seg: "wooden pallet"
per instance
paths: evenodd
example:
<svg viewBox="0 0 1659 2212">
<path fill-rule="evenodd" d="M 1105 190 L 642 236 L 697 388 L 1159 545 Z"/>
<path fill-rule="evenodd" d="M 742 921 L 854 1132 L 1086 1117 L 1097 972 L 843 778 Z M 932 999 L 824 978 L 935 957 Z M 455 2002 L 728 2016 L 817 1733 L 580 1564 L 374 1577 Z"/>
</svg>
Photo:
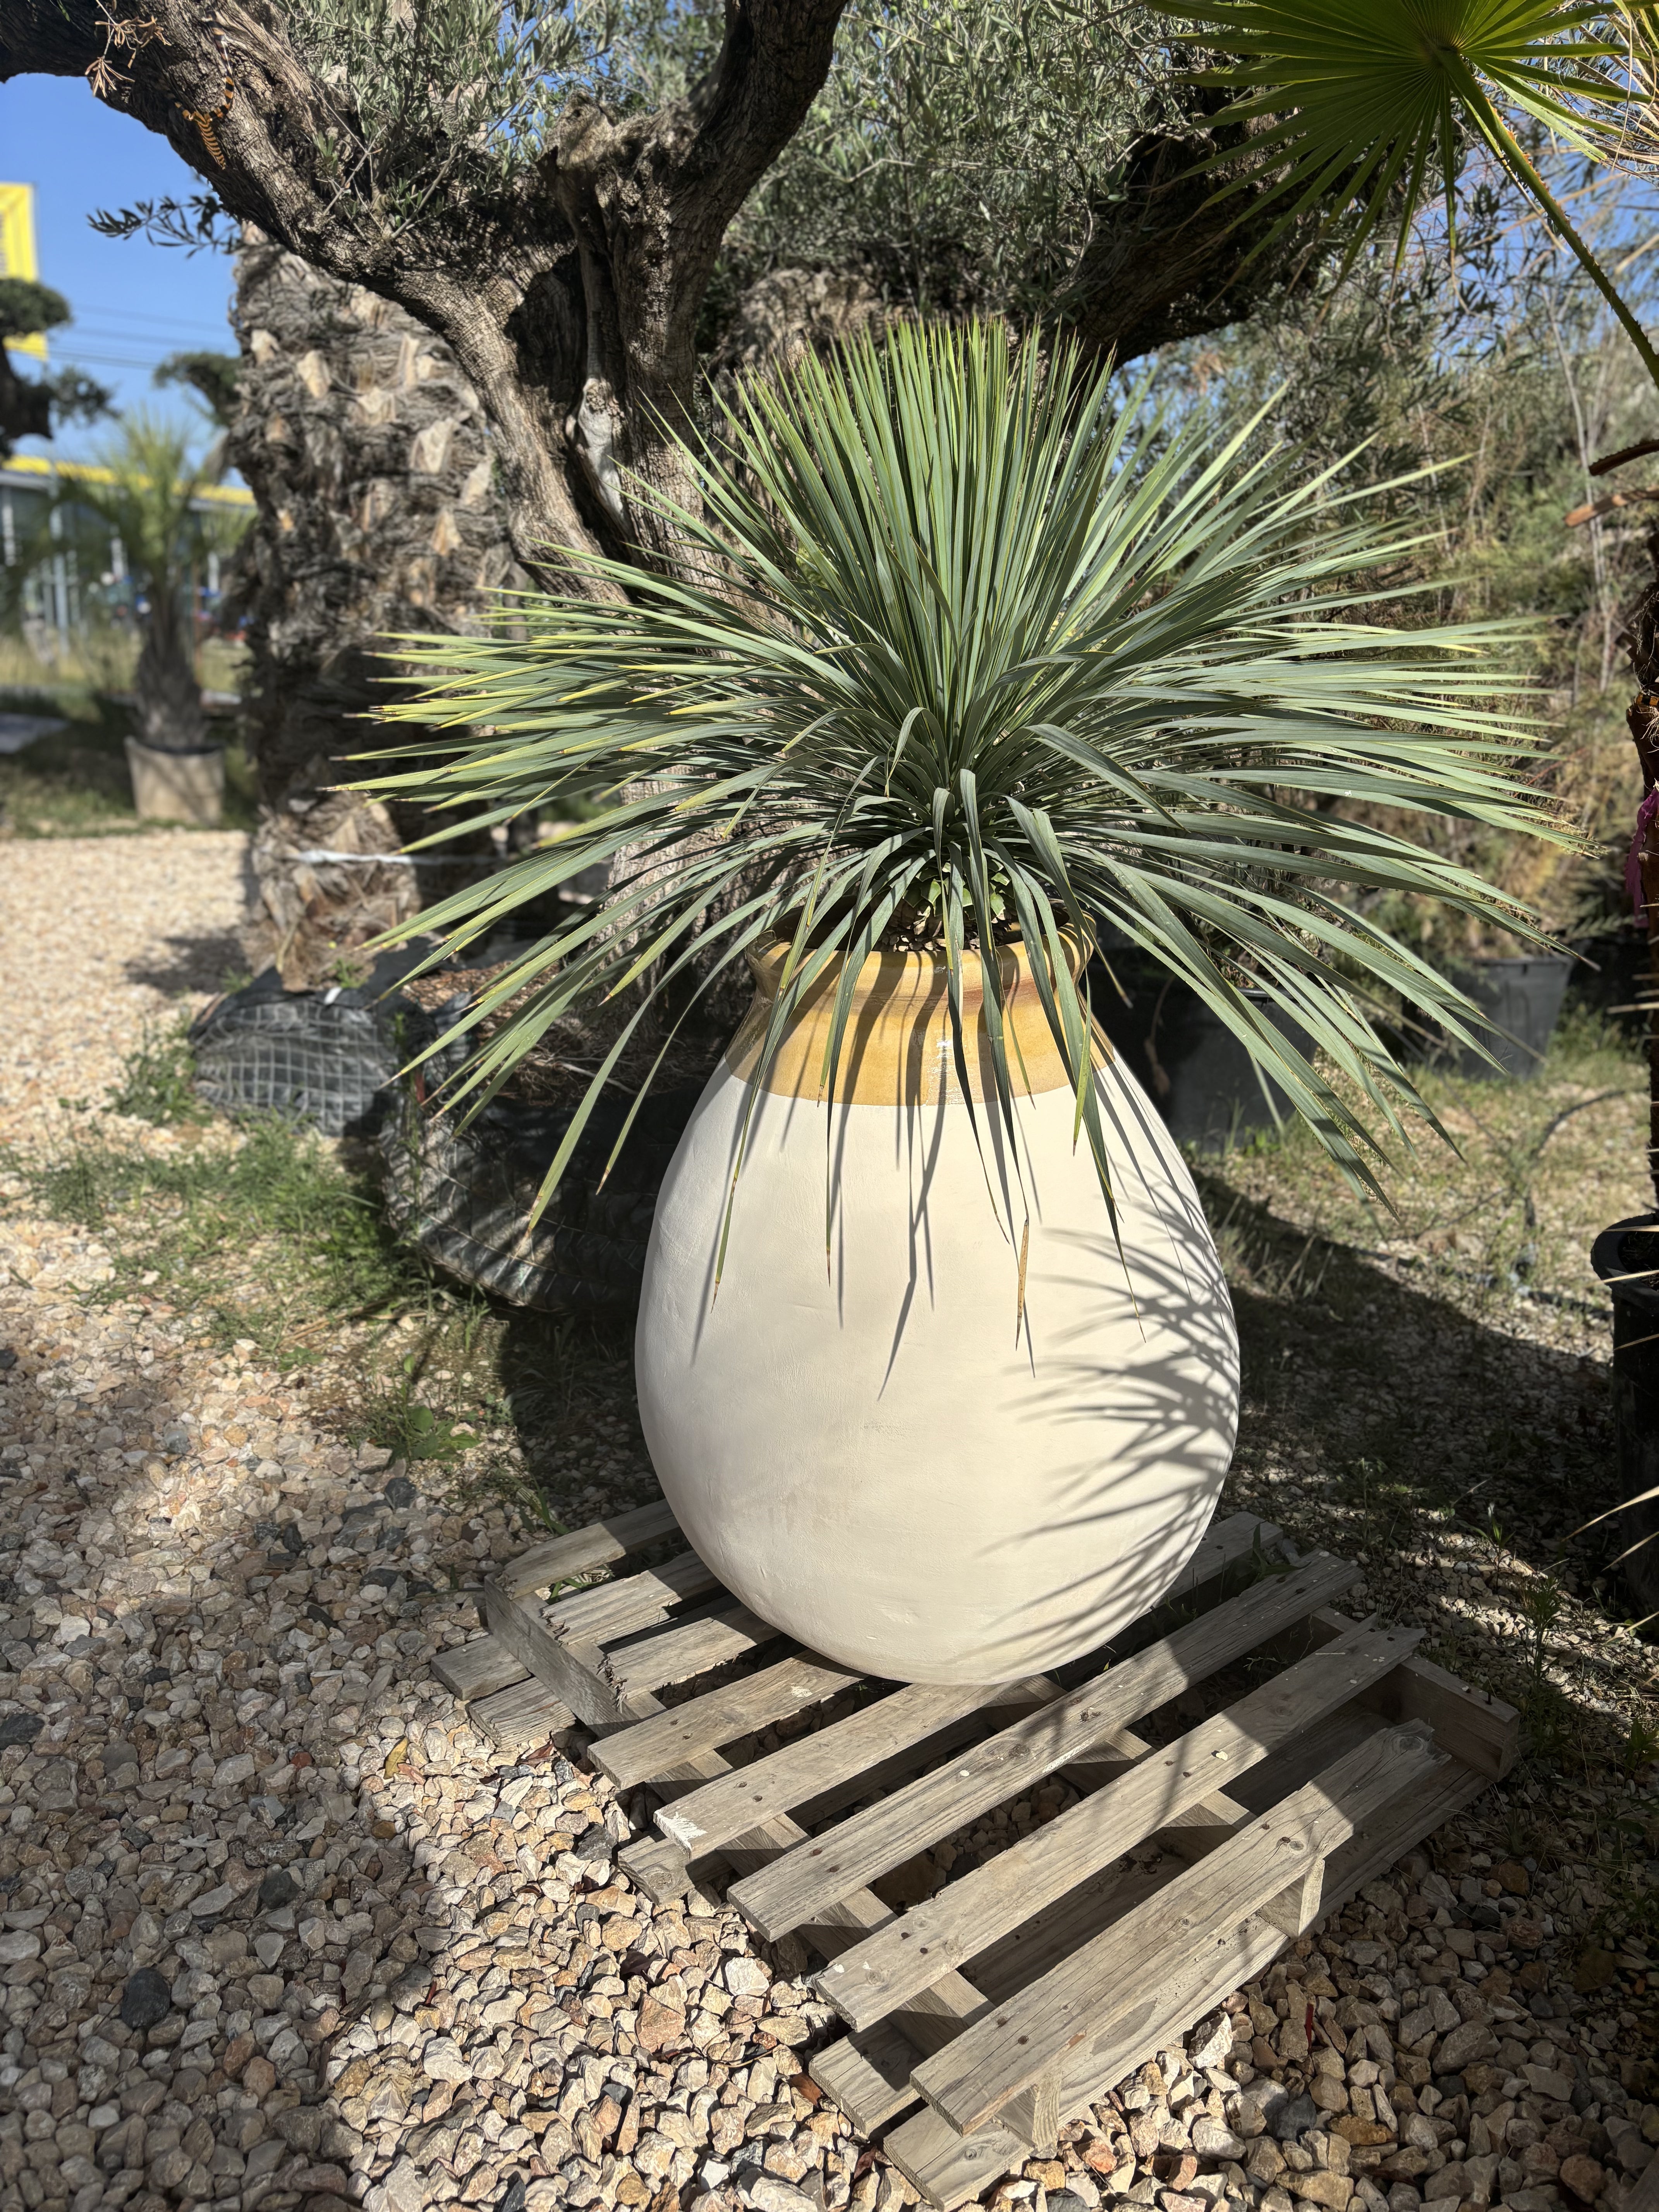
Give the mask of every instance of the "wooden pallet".
<svg viewBox="0 0 1659 2212">
<path fill-rule="evenodd" d="M 488 1636 L 441 1662 L 441 1677 L 492 1734 L 592 1729 L 591 1759 L 621 1788 L 653 1792 L 658 1833 L 623 1848 L 621 1864 L 653 1900 L 721 1893 L 764 1938 L 796 1938 L 824 1962 L 816 1979 L 848 2031 L 810 2061 L 811 2075 L 866 2135 L 886 2128 L 885 2150 L 933 2208 L 948 2212 L 1054 2141 L 1058 2129 L 1271 1961 L 1280 1948 L 1507 1771 L 1519 1741 L 1515 1712 L 1412 1654 L 1421 1632 L 1357 1621 L 1332 1608 L 1361 1570 L 1321 1553 L 1297 1558 L 1270 1525 L 1241 1514 L 1212 1527 L 1171 1596 L 1113 1658 L 1005 1686 L 951 1688 L 878 1684 L 790 1644 L 727 1595 L 689 1550 L 542 1604 L 535 1595 L 673 1539 L 672 1515 L 658 1505 L 537 1547 L 483 1589 Z M 872 1885 L 1056 1773 L 1085 1791 L 1079 1802 L 907 1910 L 884 1904 Z M 763 1752 L 761 1733 L 825 1706 L 819 1725 Z M 719 1670 L 721 1681 L 671 1705 L 655 1693 Z"/>
</svg>

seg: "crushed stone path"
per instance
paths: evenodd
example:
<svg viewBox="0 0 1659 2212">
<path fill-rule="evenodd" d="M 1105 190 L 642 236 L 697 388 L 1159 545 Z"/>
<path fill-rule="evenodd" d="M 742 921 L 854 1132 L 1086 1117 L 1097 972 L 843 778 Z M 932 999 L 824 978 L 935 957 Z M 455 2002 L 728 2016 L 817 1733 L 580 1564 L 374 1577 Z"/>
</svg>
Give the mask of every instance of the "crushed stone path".
<svg viewBox="0 0 1659 2212">
<path fill-rule="evenodd" d="M 163 1296 L 100 1303 L 111 1262 L 95 1237 L 30 1214 L 21 1177 L 0 1177 L 0 2212 L 157 2212 L 210 2205 L 220 2212 L 418 2212 L 452 2203 L 512 2212 L 620 2205 L 657 2212 L 890 2212 L 915 2193 L 817 2094 L 801 2063 L 830 2019 L 780 1954 L 757 1955 L 737 1916 L 699 1904 L 653 1911 L 617 1868 L 628 1822 L 612 1790 L 552 1746 L 507 1758 L 475 1734 L 428 1671 L 434 1651 L 478 1632 L 467 1583 L 524 1545 L 500 1504 L 457 1507 L 380 1449 L 341 1443 L 295 1379 L 202 1344 Z M 1622 1991 L 1659 1968 L 1642 1954 L 1607 1955 L 1582 1991 L 1589 1869 L 1545 1875 L 1470 1820 L 1445 1832 L 1116 2091 L 990 2197 L 1010 2212 L 1091 2212 L 1118 2199 L 1168 2212 L 1418 2212 L 1419 2206 L 1618 2212 L 1659 2142 L 1659 2109 L 1621 2085 Z M 18 975 L 58 893 L 97 875 L 95 939 L 56 946 L 14 1003 L 10 1066 L 0 1073 L 4 1137 L 49 1148 L 66 1097 L 94 1092 L 174 989 L 199 994 L 240 911 L 239 840 L 160 837 L 6 849 L 0 899 L 0 966 Z"/>
<path fill-rule="evenodd" d="M 118 838 L 6 839 L 0 846 L 0 971 L 5 975 L 5 1049 L 0 1055 L 0 1143 L 50 1148 L 105 1094 L 144 1032 L 194 1011 L 244 963 L 238 931 L 251 840 L 242 832 L 178 830 Z"/>
</svg>

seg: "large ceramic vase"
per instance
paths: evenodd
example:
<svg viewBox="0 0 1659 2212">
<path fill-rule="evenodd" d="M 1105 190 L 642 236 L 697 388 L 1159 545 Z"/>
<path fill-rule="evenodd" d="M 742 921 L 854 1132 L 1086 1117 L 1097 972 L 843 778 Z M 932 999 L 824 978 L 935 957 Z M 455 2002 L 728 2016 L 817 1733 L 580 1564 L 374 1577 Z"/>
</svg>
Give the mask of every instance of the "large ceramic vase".
<svg viewBox="0 0 1659 2212">
<path fill-rule="evenodd" d="M 833 1109 L 820 1097 L 834 975 L 797 1012 L 757 1095 L 751 1087 L 783 953 L 757 962 L 755 1005 L 701 1098 L 663 1182 L 647 1254 L 635 1348 L 642 1426 L 665 1496 L 699 1555 L 751 1611 L 823 1655 L 881 1678 L 939 1683 L 1007 1680 L 1092 1651 L 1166 1593 L 1206 1528 L 1233 1449 L 1239 1389 L 1236 1330 L 1221 1265 L 1189 1173 L 1148 1098 L 1098 1040 L 1115 1228 L 1023 951 L 1000 955 L 1018 1091 L 1018 1145 L 1011 1150 L 998 1122 L 975 957 L 967 959 L 969 1098 L 963 1097 L 951 1045 L 943 962 L 932 954 L 881 953 L 862 965 Z M 1020 1248 L 1029 1218 L 1022 1309 Z"/>
</svg>

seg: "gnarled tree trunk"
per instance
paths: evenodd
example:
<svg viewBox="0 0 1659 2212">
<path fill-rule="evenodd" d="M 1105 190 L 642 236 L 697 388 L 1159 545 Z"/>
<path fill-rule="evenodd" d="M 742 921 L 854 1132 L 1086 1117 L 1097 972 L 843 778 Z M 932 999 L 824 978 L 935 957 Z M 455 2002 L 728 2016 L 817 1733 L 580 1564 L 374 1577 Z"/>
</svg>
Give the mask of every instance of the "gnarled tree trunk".
<svg viewBox="0 0 1659 2212">
<path fill-rule="evenodd" d="M 506 178 L 446 132 L 442 98 L 433 98 L 412 167 L 399 176 L 340 149 L 364 143 L 350 91 L 323 79 L 264 0 L 148 0 L 142 19 L 97 0 L 9 0 L 0 17 L 0 82 L 27 71 L 88 76 L 106 101 L 167 138 L 230 212 L 331 276 L 392 300 L 445 341 L 488 415 L 515 551 L 527 569 L 570 577 L 560 551 L 633 549 L 661 558 L 669 532 L 627 498 L 623 468 L 659 490 L 684 492 L 671 438 L 693 402 L 696 319 L 726 224 L 805 118 L 827 73 L 842 0 L 727 0 L 724 40 L 708 76 L 683 98 L 618 121 L 582 98 L 572 100 L 534 161 Z"/>
</svg>

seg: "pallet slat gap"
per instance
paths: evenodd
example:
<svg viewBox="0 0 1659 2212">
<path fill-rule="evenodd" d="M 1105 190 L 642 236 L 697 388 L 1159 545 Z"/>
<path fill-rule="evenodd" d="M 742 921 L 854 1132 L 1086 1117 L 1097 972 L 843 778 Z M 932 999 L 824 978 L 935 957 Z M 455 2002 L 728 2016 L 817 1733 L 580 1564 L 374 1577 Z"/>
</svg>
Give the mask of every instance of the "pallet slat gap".
<svg viewBox="0 0 1659 2212">
<path fill-rule="evenodd" d="M 1247 1590 L 966 1753 L 946 1771 L 924 1776 L 813 1844 L 732 1887 L 729 1898 L 769 1939 L 784 1936 L 839 1890 L 863 1885 L 1091 1747 L 1103 1739 L 1219 1668 L 1357 1580 L 1360 1571 L 1350 1564 L 1316 1553 L 1295 1572 Z"/>
<path fill-rule="evenodd" d="M 1346 1703 L 1411 1652 L 1422 1632 L 1356 1631 L 1306 1658 L 1120 1776 L 861 1944 L 817 1976 L 817 1985 L 854 2027 L 867 2027 L 946 1967 L 958 1966 L 1193 1808 L 1211 1793 L 1220 1773 L 1234 1778 L 1310 1724 Z M 1230 1832 L 1231 1823 L 1217 1823 L 1219 1836 Z"/>
</svg>

